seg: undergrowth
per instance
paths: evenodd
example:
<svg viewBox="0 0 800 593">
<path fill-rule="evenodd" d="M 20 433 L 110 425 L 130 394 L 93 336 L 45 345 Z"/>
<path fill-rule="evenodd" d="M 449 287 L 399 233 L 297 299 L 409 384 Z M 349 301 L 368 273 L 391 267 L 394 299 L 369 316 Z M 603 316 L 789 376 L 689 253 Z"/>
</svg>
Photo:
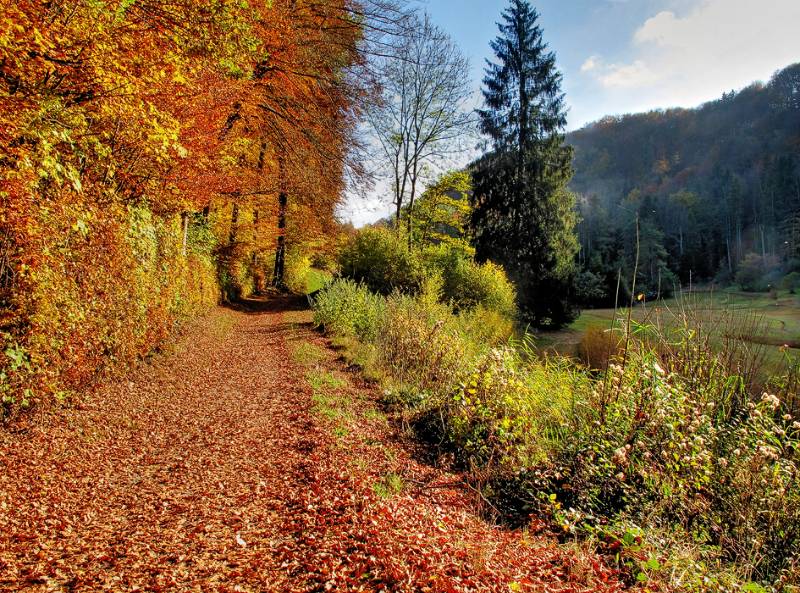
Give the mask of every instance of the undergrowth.
<svg viewBox="0 0 800 593">
<path fill-rule="evenodd" d="M 491 332 L 493 312 L 477 307 L 457 311 L 442 302 L 442 278 L 433 274 L 423 279 L 415 296 L 394 292 L 382 297 L 351 281 L 337 280 L 316 299 L 315 320 L 365 368 L 365 372 L 382 383 L 386 400 L 472 479 L 483 500 L 505 520 L 524 523 L 525 517 L 535 513 L 550 520 L 565 542 L 589 542 L 614 561 L 633 584 L 657 580 L 684 591 L 796 591 L 800 578 L 800 423 L 785 406 L 787 380 L 776 380 L 784 389 L 757 390 L 750 378 L 754 362 L 689 324 L 666 331 L 656 323 L 618 323 L 610 338 L 602 338 L 589 368 L 565 359 L 540 355 L 526 340 L 514 341 L 506 331 Z"/>
</svg>

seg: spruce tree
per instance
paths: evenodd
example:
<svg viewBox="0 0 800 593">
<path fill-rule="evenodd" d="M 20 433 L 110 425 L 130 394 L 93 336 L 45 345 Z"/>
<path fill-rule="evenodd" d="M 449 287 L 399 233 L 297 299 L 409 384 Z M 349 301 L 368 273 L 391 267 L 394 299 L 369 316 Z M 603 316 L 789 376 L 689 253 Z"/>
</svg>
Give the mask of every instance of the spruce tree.
<svg viewBox="0 0 800 593">
<path fill-rule="evenodd" d="M 476 257 L 480 260 L 490 259 L 504 266 L 518 287 L 520 311 L 524 319 L 537 326 L 558 327 L 574 319 L 576 311 L 572 303 L 575 257 L 577 250 L 575 199 L 566 187 L 572 175 L 572 149 L 564 144 L 563 130 L 566 124 L 566 113 L 561 85 L 562 77 L 556 66 L 554 54 L 548 50 L 537 22 L 539 15 L 526 0 L 511 0 L 499 24 L 500 35 L 491 43 L 497 62 L 487 61 L 483 92 L 485 108 L 479 111 L 481 130 L 491 141 L 491 150 L 473 165 L 474 188 L 472 224 Z"/>
</svg>

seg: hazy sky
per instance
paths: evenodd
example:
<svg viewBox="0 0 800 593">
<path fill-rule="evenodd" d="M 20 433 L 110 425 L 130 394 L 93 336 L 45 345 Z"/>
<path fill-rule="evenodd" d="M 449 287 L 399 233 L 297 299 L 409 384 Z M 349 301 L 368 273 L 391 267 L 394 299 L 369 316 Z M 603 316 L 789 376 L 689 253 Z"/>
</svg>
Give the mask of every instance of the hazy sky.
<svg viewBox="0 0 800 593">
<path fill-rule="evenodd" d="M 535 0 L 531 3 L 538 9 L 545 40 L 555 52 L 558 65 L 564 76 L 563 86 L 569 107 L 569 129 L 575 129 L 609 114 L 620 114 L 674 106 L 691 107 L 719 97 L 723 92 L 741 88 L 756 80 L 767 80 L 776 70 L 800 60 L 800 0 Z M 433 20 L 451 35 L 472 61 L 471 75 L 477 94 L 483 74 L 484 60 L 490 56 L 489 41 L 497 35 L 496 23 L 507 0 L 426 0 L 419 4 L 430 13 Z M 359 224 L 377 219 L 390 211 L 390 198 L 377 191 L 369 200 L 351 199 L 342 214 Z"/>
</svg>

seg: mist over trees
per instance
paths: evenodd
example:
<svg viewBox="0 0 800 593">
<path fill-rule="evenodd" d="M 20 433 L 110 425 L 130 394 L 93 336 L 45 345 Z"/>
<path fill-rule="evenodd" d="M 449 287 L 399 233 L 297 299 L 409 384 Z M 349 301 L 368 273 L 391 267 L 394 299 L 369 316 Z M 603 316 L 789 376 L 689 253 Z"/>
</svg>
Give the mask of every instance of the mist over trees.
<svg viewBox="0 0 800 593">
<path fill-rule="evenodd" d="M 568 141 L 575 149 L 574 165 L 576 173 L 569 186 L 579 194 L 581 276 L 578 284 L 584 304 L 613 305 L 618 271 L 622 271 L 623 287 L 630 285 L 635 255 L 635 218 L 640 217 L 641 254 L 637 284 L 648 293 L 666 295 L 678 286 L 715 280 L 722 284 L 736 283 L 746 290 L 762 290 L 778 286 L 786 275 L 800 271 L 800 63 L 778 72 L 767 84 L 757 83 L 694 109 L 676 109 L 606 118 L 568 135 Z"/>
</svg>

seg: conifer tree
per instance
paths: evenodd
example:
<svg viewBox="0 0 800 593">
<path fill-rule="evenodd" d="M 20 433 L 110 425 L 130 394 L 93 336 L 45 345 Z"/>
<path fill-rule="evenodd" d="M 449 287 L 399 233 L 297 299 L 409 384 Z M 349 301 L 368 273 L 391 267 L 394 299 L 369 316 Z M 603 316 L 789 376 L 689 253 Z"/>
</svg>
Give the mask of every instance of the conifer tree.
<svg viewBox="0 0 800 593">
<path fill-rule="evenodd" d="M 483 91 L 485 108 L 479 111 L 481 130 L 491 141 L 491 151 L 473 165 L 474 190 L 472 223 L 477 259 L 491 259 L 504 266 L 518 286 L 520 311 L 526 320 L 537 326 L 561 326 L 575 317 L 571 296 L 577 250 L 575 198 L 565 187 L 572 175 L 571 163 L 572 151 L 564 142 L 562 131 L 567 121 L 561 84 L 562 77 L 556 66 L 554 54 L 548 50 L 537 22 L 539 15 L 526 0 L 511 0 L 499 24 L 500 35 L 491 43 L 497 62 L 488 61 Z"/>
</svg>

